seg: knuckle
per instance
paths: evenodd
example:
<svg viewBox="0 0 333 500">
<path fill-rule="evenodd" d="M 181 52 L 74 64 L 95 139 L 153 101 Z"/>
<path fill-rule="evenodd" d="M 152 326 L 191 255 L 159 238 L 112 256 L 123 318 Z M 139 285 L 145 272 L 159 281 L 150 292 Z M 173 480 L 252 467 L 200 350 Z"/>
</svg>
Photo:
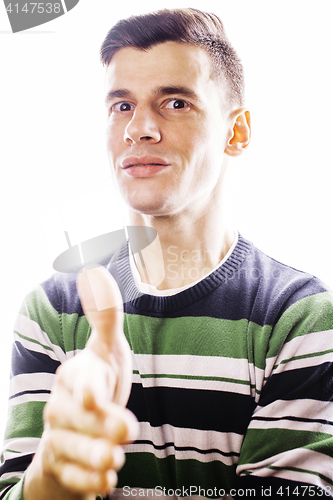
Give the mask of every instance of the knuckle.
<svg viewBox="0 0 333 500">
<path fill-rule="evenodd" d="M 46 444 L 48 448 L 50 456 L 52 456 L 54 461 L 56 456 L 58 448 L 59 438 L 55 432 L 49 431 L 47 434 Z"/>
<path fill-rule="evenodd" d="M 46 405 L 44 409 L 44 422 L 48 422 L 51 426 L 56 424 L 58 417 L 58 406 L 55 402 L 53 397 L 51 397 L 49 401 Z"/>
</svg>

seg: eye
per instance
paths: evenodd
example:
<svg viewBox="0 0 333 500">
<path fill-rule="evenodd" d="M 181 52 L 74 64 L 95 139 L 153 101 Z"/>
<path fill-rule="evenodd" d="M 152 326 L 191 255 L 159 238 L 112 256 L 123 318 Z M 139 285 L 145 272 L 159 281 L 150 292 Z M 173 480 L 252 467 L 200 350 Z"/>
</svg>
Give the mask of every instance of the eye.
<svg viewBox="0 0 333 500">
<path fill-rule="evenodd" d="M 164 106 L 166 110 L 167 109 L 172 109 L 176 110 L 180 109 L 189 108 L 189 103 L 181 99 L 170 99 L 166 105 Z"/>
<path fill-rule="evenodd" d="M 130 103 L 126 102 L 120 102 L 115 104 L 111 107 L 112 111 L 120 112 L 124 112 L 133 110 L 134 108 Z"/>
</svg>

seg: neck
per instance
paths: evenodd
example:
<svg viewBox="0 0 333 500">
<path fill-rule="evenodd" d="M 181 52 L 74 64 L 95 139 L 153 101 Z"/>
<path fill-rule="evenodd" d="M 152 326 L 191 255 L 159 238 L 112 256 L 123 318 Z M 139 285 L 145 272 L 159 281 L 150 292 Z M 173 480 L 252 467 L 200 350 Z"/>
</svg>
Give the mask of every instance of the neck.
<svg viewBox="0 0 333 500">
<path fill-rule="evenodd" d="M 218 265 L 229 250 L 234 240 L 234 232 L 228 225 L 225 219 L 223 210 L 220 196 L 212 196 L 208 203 L 196 201 L 196 208 L 191 207 L 181 213 L 165 216 L 149 216 L 134 212 L 130 212 L 130 224 L 133 225 L 153 227 L 157 232 L 158 236 L 153 243 L 142 251 L 143 260 L 146 267 L 142 266 L 142 261 L 138 254 L 134 255 L 135 262 L 141 278 L 142 282 L 152 284 L 160 290 L 178 288 L 190 284 L 204 277 Z"/>
</svg>

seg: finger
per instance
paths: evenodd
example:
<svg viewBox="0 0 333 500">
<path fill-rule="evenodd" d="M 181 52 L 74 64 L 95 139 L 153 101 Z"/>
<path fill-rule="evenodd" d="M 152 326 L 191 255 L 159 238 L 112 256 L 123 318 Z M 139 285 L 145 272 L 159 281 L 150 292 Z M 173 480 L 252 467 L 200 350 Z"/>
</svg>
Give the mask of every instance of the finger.
<svg viewBox="0 0 333 500">
<path fill-rule="evenodd" d="M 119 373 L 118 363 L 114 368 L 109 361 L 108 363 L 90 349 L 86 348 L 74 357 L 61 365 L 57 370 L 57 376 L 56 383 L 64 387 L 71 393 L 78 404 L 85 405 L 84 400 L 87 399 L 87 404 L 92 395 L 101 402 L 113 399 L 115 388 L 117 384 Z"/>
<path fill-rule="evenodd" d="M 61 385 L 57 388 L 57 392 L 52 394 L 44 410 L 44 422 L 52 428 L 66 428 L 77 432 L 81 432 L 95 437 L 99 437 L 105 435 L 105 421 L 108 416 L 108 413 L 104 411 L 91 411 L 96 407 L 95 402 L 91 406 L 86 408 L 79 405 L 73 399 L 68 391 Z"/>
<path fill-rule="evenodd" d="M 99 405 L 92 395 L 86 407 L 79 405 L 73 400 L 67 390 L 60 386 L 57 390 L 57 393 L 52 395 L 44 410 L 44 418 L 45 424 L 49 425 L 52 429 L 59 428 L 68 429 L 94 437 L 105 437 L 111 440 L 116 444 L 123 444 L 134 440 L 138 434 L 139 429 L 137 420 L 133 414 L 128 409 L 113 403 L 105 402 L 103 406 Z"/>
<path fill-rule="evenodd" d="M 114 445 L 110 440 L 101 438 L 97 439 L 82 435 L 75 432 L 61 429 L 53 429 L 46 432 L 46 437 L 50 451 L 49 459 L 49 466 L 53 471 L 57 466 L 58 462 L 69 462 L 80 466 L 88 470 L 102 471 L 106 471 L 110 469 L 119 470 L 124 463 L 125 459 L 124 451 L 121 446 Z"/>
<path fill-rule="evenodd" d="M 132 412 L 116 403 L 109 402 L 107 401 L 101 406 L 98 401 L 94 398 L 93 394 L 90 394 L 90 398 L 86 400 L 87 407 L 90 411 L 100 415 L 104 420 L 103 428 L 104 434 L 115 443 L 124 444 L 135 440 L 139 432 L 139 425 L 136 418 Z"/>
<path fill-rule="evenodd" d="M 75 493 L 90 493 L 106 495 L 117 485 L 117 473 L 113 470 L 109 470 L 105 472 L 99 472 L 85 469 L 75 464 L 65 462 L 57 463 L 54 474 L 59 482 L 67 489 Z"/>
<path fill-rule="evenodd" d="M 121 444 L 125 444 L 134 441 L 137 437 L 139 433 L 139 424 L 135 416 L 131 411 L 116 404 L 110 403 L 109 414 L 108 418 L 105 421 L 104 426 L 106 435 L 114 442 Z"/>
</svg>

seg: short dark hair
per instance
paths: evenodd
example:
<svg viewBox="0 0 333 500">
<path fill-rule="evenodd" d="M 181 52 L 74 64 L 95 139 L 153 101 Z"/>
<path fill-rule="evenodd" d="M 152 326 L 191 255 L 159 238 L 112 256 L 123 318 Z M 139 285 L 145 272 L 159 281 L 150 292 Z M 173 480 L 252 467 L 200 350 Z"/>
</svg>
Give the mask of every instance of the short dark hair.
<svg viewBox="0 0 333 500">
<path fill-rule="evenodd" d="M 132 16 L 117 22 L 108 33 L 101 47 L 100 56 L 104 65 L 108 65 L 116 52 L 122 48 L 131 47 L 146 50 L 155 45 L 169 41 L 192 44 L 204 48 L 208 53 L 212 62 L 213 76 L 226 83 L 227 96 L 230 103 L 242 106 L 244 102 L 244 83 L 243 66 L 236 52 L 227 38 L 222 22 L 215 14 L 203 12 L 196 9 L 190 8 L 186 9 L 165 9 L 144 15 Z"/>
</svg>

